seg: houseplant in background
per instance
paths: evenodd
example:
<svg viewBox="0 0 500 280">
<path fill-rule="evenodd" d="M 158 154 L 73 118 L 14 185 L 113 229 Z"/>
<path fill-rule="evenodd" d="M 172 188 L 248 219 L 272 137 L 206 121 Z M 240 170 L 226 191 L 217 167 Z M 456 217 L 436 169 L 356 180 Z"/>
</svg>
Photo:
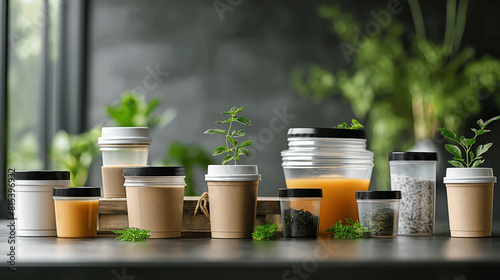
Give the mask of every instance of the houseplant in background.
<svg viewBox="0 0 500 280">
<path fill-rule="evenodd" d="M 98 125 L 86 132 L 79 134 L 69 134 L 64 129 L 57 132 L 52 141 L 49 154 L 52 168 L 57 169 L 71 170 L 71 187 L 77 187 L 82 186 L 86 183 L 90 166 L 94 158 L 100 155 L 98 141 L 101 131 L 102 126 Z M 144 95 L 137 93 L 128 91 L 121 94 L 118 104 L 105 106 L 105 110 L 111 120 L 112 126 L 128 126 L 132 127 L 145 126 L 152 128 L 157 128 L 167 125 L 174 118 L 176 114 L 174 109 L 168 109 L 160 114 L 155 114 L 155 110 L 160 104 L 161 100 L 157 98 L 147 101 Z"/>
<path fill-rule="evenodd" d="M 249 152 L 247 148 L 253 142 L 249 140 L 239 144 L 237 138 L 245 135 L 244 130 L 232 130 L 234 124 L 238 123 L 247 126 L 252 125 L 249 119 L 236 115 L 245 109 L 243 107 L 238 108 L 234 107 L 227 111 L 221 113 L 230 117 L 223 121 L 217 121 L 216 124 L 225 124 L 229 125 L 228 129 L 207 129 L 204 134 L 218 134 L 224 136 L 225 140 L 225 145 L 217 147 L 213 152 L 213 156 L 225 155 L 221 165 L 209 165 L 207 174 L 204 176 L 207 182 L 210 214 L 210 222 L 212 238 L 251 238 L 255 222 L 256 215 L 257 195 L 258 187 L 261 176 L 256 165 L 236 165 L 237 161 L 244 155 L 248 156 Z M 234 165 L 225 165 L 233 160 Z"/>
<path fill-rule="evenodd" d="M 459 48 L 465 25 L 468 0 L 460 0 L 457 9 L 456 0 L 448 0 L 445 36 L 443 42 L 438 43 L 426 38 L 424 23 L 418 1 L 409 1 L 411 12 L 415 25 L 416 33 L 406 32 L 403 24 L 397 21 L 396 17 L 389 15 L 389 20 L 380 24 L 379 32 L 371 37 L 362 32 L 367 26 L 363 25 L 350 14 L 343 11 L 336 5 L 328 5 L 319 7 L 319 16 L 331 21 L 331 29 L 341 40 L 340 47 L 351 66 L 347 69 L 335 73 L 319 65 L 312 65 L 306 73 L 302 68 L 294 71 L 292 79 L 294 86 L 301 95 L 320 103 L 330 96 L 339 94 L 349 101 L 356 117 L 362 120 L 367 119 L 367 130 L 370 141 L 370 148 L 375 154 L 375 161 L 378 189 L 389 186 L 389 167 L 386 161 L 387 154 L 394 150 L 434 150 L 434 144 L 431 140 L 435 137 L 437 124 L 441 123 L 450 130 L 456 131 L 463 125 L 465 118 L 480 111 L 482 102 L 487 100 L 500 103 L 500 94 L 492 94 L 498 91 L 498 83 L 500 79 L 500 60 L 487 56 L 477 59 L 473 47 Z"/>
<path fill-rule="evenodd" d="M 448 161 L 455 168 L 447 168 L 444 180 L 447 190 L 448 206 L 451 236 L 454 237 L 484 237 L 491 236 L 493 201 L 493 189 L 496 178 L 493 174 L 492 168 L 477 168 L 485 161 L 483 156 L 493 144 L 489 143 L 482 145 L 478 145 L 474 151 L 473 147 L 478 137 L 490 131 L 485 128 L 492 122 L 500 119 L 500 115 L 488 120 L 485 122 L 481 119 L 477 121 L 479 129 L 471 128 L 475 135 L 473 138 L 468 139 L 463 136 L 459 137 L 453 132 L 444 128 L 438 128 L 444 137 L 458 144 L 459 145 L 446 144 L 446 150 L 452 154 L 454 159 Z"/>
</svg>

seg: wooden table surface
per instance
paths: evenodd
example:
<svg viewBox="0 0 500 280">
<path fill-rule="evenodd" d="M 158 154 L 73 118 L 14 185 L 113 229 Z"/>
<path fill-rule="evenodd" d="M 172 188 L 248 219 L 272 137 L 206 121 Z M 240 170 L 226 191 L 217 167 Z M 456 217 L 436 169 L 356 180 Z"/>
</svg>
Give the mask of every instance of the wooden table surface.
<svg viewBox="0 0 500 280">
<path fill-rule="evenodd" d="M 391 239 L 380 239 L 336 240 L 326 237 L 315 239 L 282 239 L 275 241 L 255 241 L 248 239 L 221 239 L 199 238 L 156 239 L 133 243 L 117 241 L 113 238 L 103 236 L 93 239 L 64 239 L 52 237 L 16 237 L 16 272 L 7 271 L 8 248 L 8 220 L 0 220 L 0 254 L 3 258 L 0 263 L 0 279 L 116 279 L 137 279 L 311 279 L 439 279 L 458 280 L 481 279 L 499 279 L 500 265 L 500 236 L 500 231 L 494 231 L 494 238 L 450 238 L 447 233 L 426 237 L 415 237 L 401 236 Z M 441 230 L 446 231 L 447 225 L 441 225 Z"/>
</svg>

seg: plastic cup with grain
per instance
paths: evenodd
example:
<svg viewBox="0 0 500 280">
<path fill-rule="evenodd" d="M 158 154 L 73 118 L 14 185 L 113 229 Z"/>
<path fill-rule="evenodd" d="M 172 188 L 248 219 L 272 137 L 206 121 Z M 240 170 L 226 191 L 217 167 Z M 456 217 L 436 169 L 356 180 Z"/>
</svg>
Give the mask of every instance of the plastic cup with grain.
<svg viewBox="0 0 500 280">
<path fill-rule="evenodd" d="M 279 193 L 283 233 L 283 237 L 306 238 L 314 238 L 318 237 L 319 223 L 320 205 L 323 194 L 322 189 L 314 188 L 298 188 L 294 189 L 280 188 Z"/>
<path fill-rule="evenodd" d="M 398 232 L 398 219 L 399 205 L 401 197 L 401 191 L 357 191 L 356 194 L 357 204 L 358 202 L 359 220 L 360 224 L 368 228 L 370 232 L 369 237 L 388 238 L 396 237 Z"/>
</svg>

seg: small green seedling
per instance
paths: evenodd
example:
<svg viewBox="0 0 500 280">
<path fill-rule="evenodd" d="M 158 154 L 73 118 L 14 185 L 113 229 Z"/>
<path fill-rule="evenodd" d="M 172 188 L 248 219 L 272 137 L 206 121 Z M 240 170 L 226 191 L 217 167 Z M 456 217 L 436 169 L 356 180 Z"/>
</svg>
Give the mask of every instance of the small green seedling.
<svg viewBox="0 0 500 280">
<path fill-rule="evenodd" d="M 343 123 L 336 126 L 333 128 L 342 129 L 347 129 L 356 130 L 364 128 L 364 126 L 359 122 L 355 119 L 350 120 L 352 121 L 351 126 L 344 122 Z"/>
<path fill-rule="evenodd" d="M 463 157 L 462 150 L 458 146 L 450 144 L 445 145 L 446 150 L 454 156 L 453 159 L 448 161 L 451 165 L 461 168 L 467 167 L 468 168 L 476 168 L 484 162 L 483 156 L 491 147 L 494 143 L 488 143 L 483 145 L 479 145 L 476 150 L 475 155 L 472 149 L 473 146 L 476 142 L 476 138 L 481 135 L 490 132 L 490 130 L 486 130 L 486 126 L 492 122 L 500 119 L 500 116 L 495 116 L 497 117 L 492 118 L 485 122 L 481 119 L 477 121 L 480 129 L 470 128 L 476 135 L 472 138 L 468 139 L 463 136 L 462 135 L 459 139 L 455 133 L 445 128 L 438 128 L 442 135 L 446 138 L 455 142 L 459 144 L 465 153 L 465 160 Z"/>
<path fill-rule="evenodd" d="M 245 135 L 245 132 L 242 130 L 231 130 L 234 122 L 236 122 L 248 126 L 252 125 L 251 121 L 246 118 L 241 116 L 237 116 L 237 114 L 245 109 L 245 107 L 232 107 L 229 111 L 221 112 L 223 114 L 231 116 L 227 120 L 214 122 L 217 124 L 224 124 L 229 123 L 229 127 L 227 131 L 223 129 L 209 129 L 204 132 L 204 134 L 220 134 L 225 136 L 225 146 L 220 146 L 216 148 L 213 152 L 212 156 L 217 156 L 223 154 L 227 154 L 227 156 L 223 159 L 222 164 L 224 165 L 229 162 L 233 160 L 235 165 L 242 155 L 249 156 L 249 151 L 246 147 L 250 146 L 253 142 L 250 140 L 246 141 L 238 145 L 237 137 L 241 137 Z M 233 145 L 231 148 L 229 144 Z"/>
<path fill-rule="evenodd" d="M 113 231 L 112 232 L 116 234 L 120 234 L 122 235 L 116 238 L 117 240 L 126 241 L 133 241 L 131 242 L 146 240 L 146 239 L 151 237 L 149 234 L 150 230 L 137 228 L 135 227 L 126 227 L 125 230 L 121 230 Z"/>
<path fill-rule="evenodd" d="M 360 224 L 359 221 L 354 222 L 351 218 L 345 218 L 347 224 L 343 225 L 341 221 L 326 230 L 326 232 L 334 232 L 334 239 L 350 239 L 363 238 L 367 238 L 369 234 L 369 229 Z"/>
</svg>

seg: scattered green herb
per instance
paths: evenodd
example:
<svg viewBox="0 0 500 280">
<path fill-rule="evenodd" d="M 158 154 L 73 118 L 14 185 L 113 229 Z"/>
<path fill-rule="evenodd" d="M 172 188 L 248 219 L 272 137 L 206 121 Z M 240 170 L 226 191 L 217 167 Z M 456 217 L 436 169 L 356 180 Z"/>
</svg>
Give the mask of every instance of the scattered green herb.
<svg viewBox="0 0 500 280">
<path fill-rule="evenodd" d="M 116 238 L 117 240 L 126 241 L 132 241 L 132 242 L 145 240 L 151 236 L 149 234 L 150 230 L 137 228 L 135 227 L 126 227 L 125 230 L 121 230 L 113 231 L 112 232 L 116 234 L 120 234 L 122 235 Z"/>
<path fill-rule="evenodd" d="M 470 128 L 476 135 L 472 138 L 468 139 L 463 136 L 462 135 L 459 139 L 455 133 L 445 128 L 438 128 L 442 135 L 446 138 L 453 141 L 458 143 L 465 152 L 465 159 L 463 158 L 462 151 L 458 146 L 450 144 L 445 145 L 446 150 L 454 156 L 453 159 L 448 161 L 452 166 L 464 168 L 462 167 L 474 168 L 479 166 L 485 161 L 482 155 L 488 151 L 494 143 L 488 143 L 484 145 L 479 145 L 476 150 L 476 154 L 473 153 L 472 148 L 476 141 L 477 136 L 490 132 L 490 130 L 486 130 L 486 126 L 492 122 L 500 119 L 500 115 L 490 119 L 485 122 L 481 119 L 477 121 L 480 129 Z"/>
<path fill-rule="evenodd" d="M 364 128 L 364 126 L 359 122 L 355 119 L 350 120 L 352 121 L 351 126 L 344 122 L 343 123 L 336 126 L 333 128 L 344 129 L 350 129 L 355 130 Z"/>
<path fill-rule="evenodd" d="M 382 236 L 393 236 L 396 234 L 394 226 L 395 222 L 395 213 L 394 209 L 388 208 L 379 208 L 363 213 L 362 218 L 363 224 L 369 229 L 370 235 L 375 237 Z"/>
<path fill-rule="evenodd" d="M 368 237 L 369 229 L 360 224 L 359 221 L 354 222 L 351 218 L 345 218 L 347 225 L 342 225 L 342 221 L 340 221 L 336 224 L 326 230 L 326 232 L 334 232 L 334 238 L 339 239 L 347 239 L 364 238 Z"/>
<path fill-rule="evenodd" d="M 238 145 L 238 141 L 234 138 L 245 136 L 245 132 L 242 130 L 235 130 L 231 131 L 233 122 L 237 122 L 244 125 L 249 126 L 251 125 L 251 121 L 246 118 L 241 116 L 237 116 L 238 113 L 244 110 L 245 107 L 238 108 L 234 107 L 227 111 L 220 113 L 231 116 L 227 120 L 214 122 L 217 124 L 222 124 L 229 123 L 229 127 L 227 131 L 223 129 L 209 129 L 204 132 L 206 134 L 218 134 L 225 135 L 225 146 L 220 146 L 216 148 L 213 152 L 212 156 L 217 156 L 222 154 L 227 153 L 227 155 L 223 160 L 222 164 L 224 165 L 234 159 L 235 166 L 237 164 L 237 160 L 241 158 L 239 157 L 243 155 L 249 156 L 249 151 L 246 147 L 251 145 L 253 141 L 249 140 L 244 142 L 240 145 Z M 231 149 L 229 143 L 233 144 Z"/>
<path fill-rule="evenodd" d="M 310 211 L 298 210 L 290 208 L 282 212 L 283 218 L 284 216 L 283 235 L 285 237 L 317 237 L 318 233 L 318 216 L 313 214 Z"/>
<path fill-rule="evenodd" d="M 277 225 L 276 225 L 270 220 L 269 219 L 268 224 L 265 224 L 259 225 L 254 228 L 254 232 L 252 234 L 253 239 L 256 240 L 271 240 L 278 239 L 277 231 L 278 229 Z"/>
</svg>

